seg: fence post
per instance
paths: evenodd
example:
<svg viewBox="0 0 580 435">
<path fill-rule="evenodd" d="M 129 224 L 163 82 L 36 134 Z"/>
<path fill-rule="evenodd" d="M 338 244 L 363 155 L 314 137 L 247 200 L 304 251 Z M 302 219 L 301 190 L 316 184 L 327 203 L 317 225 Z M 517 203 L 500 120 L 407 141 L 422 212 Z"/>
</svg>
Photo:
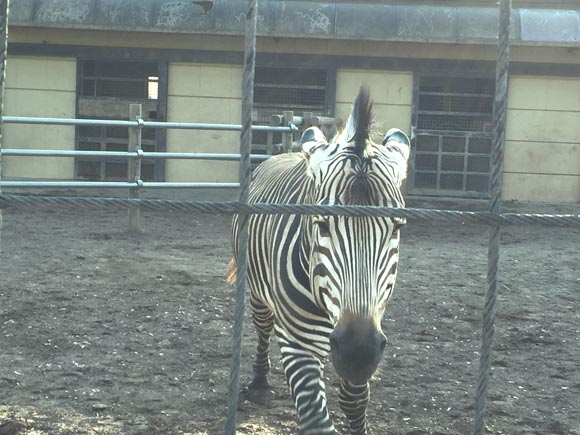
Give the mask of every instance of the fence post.
<svg viewBox="0 0 580 435">
<path fill-rule="evenodd" d="M 4 104 L 4 87 L 6 67 L 6 61 L 8 37 L 8 24 L 9 0 L 0 0 L 0 181 L 2 177 L 2 161 L 1 152 L 3 144 L 3 138 L 4 140 L 2 119 Z M 1 238 L 2 221 L 2 210 L 0 207 L 0 236 Z M 0 240 L 0 254 L 1 252 L 1 239 Z M 1 187 L 0 188 L 0 195 L 2 194 Z"/>
<path fill-rule="evenodd" d="M 303 115 L 304 122 L 302 127 L 304 128 L 302 129 L 306 129 L 313 126 L 313 120 L 314 116 L 313 112 L 304 112 Z"/>
<path fill-rule="evenodd" d="M 289 153 L 292 151 L 293 132 L 289 131 L 282 134 L 282 143 L 284 152 Z M 293 111 L 283 111 L 283 126 L 288 127 L 293 123 L 294 113 Z"/>
<path fill-rule="evenodd" d="M 131 182 L 141 183 L 141 157 L 129 157 L 128 164 L 128 181 Z M 129 134 L 128 151 L 133 153 L 141 151 L 141 135 L 142 131 L 139 125 L 134 127 L 129 127 Z M 140 208 L 136 206 L 129 208 L 129 232 L 139 232 L 140 228 Z M 129 109 L 129 121 L 142 120 L 142 104 L 130 104 Z M 129 199 L 140 199 L 140 186 L 129 187 Z"/>
</svg>

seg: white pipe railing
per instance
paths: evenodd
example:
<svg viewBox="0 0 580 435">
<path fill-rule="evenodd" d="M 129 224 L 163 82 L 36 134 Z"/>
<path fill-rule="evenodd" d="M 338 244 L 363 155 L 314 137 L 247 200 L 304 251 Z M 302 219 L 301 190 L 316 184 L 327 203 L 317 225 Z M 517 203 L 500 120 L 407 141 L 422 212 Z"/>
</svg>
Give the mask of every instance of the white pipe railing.
<svg viewBox="0 0 580 435">
<path fill-rule="evenodd" d="M 140 105 L 131 104 L 129 120 L 112 120 L 34 117 L 2 116 L 1 121 L 7 124 L 92 126 L 106 126 L 125 127 L 129 129 L 129 137 L 128 152 L 106 151 L 59 150 L 0 148 L 1 156 L 38 157 L 80 157 L 90 159 L 127 159 L 129 163 L 127 181 L 54 181 L 32 180 L 0 180 L 0 188 L 128 188 L 130 198 L 140 199 L 140 189 L 236 189 L 240 187 L 240 183 L 174 182 L 144 182 L 141 178 L 141 166 L 143 159 L 180 159 L 226 161 L 239 161 L 242 156 L 238 153 L 234 154 L 218 153 L 194 153 L 144 152 L 141 147 L 142 128 L 182 129 L 199 130 L 241 131 L 242 126 L 235 124 L 217 124 L 146 121 L 141 118 Z M 252 131 L 273 132 L 282 133 L 284 143 L 292 143 L 293 133 L 299 130 L 292 122 L 293 117 L 289 118 L 284 126 L 252 126 Z M 140 210 L 136 207 L 129 210 L 129 231 L 138 231 Z M 270 155 L 255 154 L 250 156 L 255 162 L 269 159 Z"/>
</svg>

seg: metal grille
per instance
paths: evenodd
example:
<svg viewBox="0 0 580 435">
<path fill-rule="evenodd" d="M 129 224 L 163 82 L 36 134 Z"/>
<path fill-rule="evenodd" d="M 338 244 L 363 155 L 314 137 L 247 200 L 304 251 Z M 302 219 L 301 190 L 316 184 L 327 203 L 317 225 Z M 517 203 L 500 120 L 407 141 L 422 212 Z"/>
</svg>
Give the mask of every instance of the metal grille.
<svg viewBox="0 0 580 435">
<path fill-rule="evenodd" d="M 138 62 L 86 60 L 80 63 L 78 118 L 127 120 L 129 103 L 144 103 L 144 120 L 157 120 L 157 106 L 159 95 L 159 68 L 157 63 Z M 128 127 L 78 126 L 77 131 L 77 150 L 128 151 Z M 127 180 L 128 163 L 126 159 L 114 160 L 82 157 L 76 159 L 76 177 L 81 179 L 96 180 Z M 142 130 L 142 150 L 147 151 L 156 151 L 157 132 L 150 127 Z M 142 179 L 146 181 L 155 180 L 155 161 L 145 159 L 142 163 Z"/>
<path fill-rule="evenodd" d="M 327 75 L 326 70 L 306 69 L 279 67 L 257 67 L 255 72 L 254 95 L 254 124 L 259 125 L 268 125 L 273 114 L 281 114 L 285 111 L 293 111 L 295 116 L 300 116 L 307 112 L 311 112 L 315 115 L 326 115 L 326 91 Z M 275 154 L 281 151 L 282 138 L 280 133 L 264 132 L 253 132 L 253 151 L 257 153 Z"/>
<path fill-rule="evenodd" d="M 421 77 L 416 91 L 414 124 L 415 136 L 415 151 L 411 190 L 417 193 L 432 193 L 448 195 L 475 196 L 485 195 L 489 190 L 489 176 L 491 145 L 491 119 L 493 107 L 494 81 L 487 79 L 480 79 L 449 77 Z"/>
<path fill-rule="evenodd" d="M 156 63 L 100 61 L 85 61 L 81 63 L 81 96 L 124 98 L 147 99 L 157 99 L 158 95 L 158 67 Z"/>
<path fill-rule="evenodd" d="M 105 151 L 128 152 L 128 128 L 124 127 L 78 126 L 77 149 L 83 151 Z M 127 180 L 128 168 L 127 159 L 111 160 L 100 160 L 96 158 L 78 158 L 77 163 L 77 177 L 92 180 Z M 152 128 L 143 128 L 142 133 L 142 149 L 146 152 L 154 152 L 156 147 L 156 130 Z M 154 160 L 144 159 L 142 163 L 142 178 L 145 182 L 154 180 Z"/>
<path fill-rule="evenodd" d="M 489 119 L 475 118 L 468 116 L 455 115 L 450 115 L 428 114 L 430 115 L 420 117 L 417 128 L 424 130 L 450 131 L 483 132 L 489 132 L 491 125 Z M 424 112 L 423 115 L 427 115 Z"/>
</svg>

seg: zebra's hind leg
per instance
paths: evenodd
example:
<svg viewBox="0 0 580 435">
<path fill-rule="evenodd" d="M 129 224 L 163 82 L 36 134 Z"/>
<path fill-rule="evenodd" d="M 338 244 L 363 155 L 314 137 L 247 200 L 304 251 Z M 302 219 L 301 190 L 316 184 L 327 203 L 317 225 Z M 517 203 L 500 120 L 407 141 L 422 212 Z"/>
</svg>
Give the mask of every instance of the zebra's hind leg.
<svg viewBox="0 0 580 435">
<path fill-rule="evenodd" d="M 265 404 L 271 399 L 272 392 L 270 390 L 270 385 L 267 378 L 270 368 L 269 347 L 270 337 L 274 323 L 274 317 L 272 311 L 262 303 L 254 298 L 251 298 L 251 302 L 253 322 L 256 328 L 258 339 L 257 351 L 253 366 L 254 378 L 248 386 L 247 393 L 248 399 L 256 403 Z"/>
<path fill-rule="evenodd" d="M 366 435 L 366 411 L 370 396 L 370 390 L 368 382 L 362 385 L 354 385 L 342 379 L 339 396 L 339 403 L 348 420 L 352 435 Z"/>
</svg>

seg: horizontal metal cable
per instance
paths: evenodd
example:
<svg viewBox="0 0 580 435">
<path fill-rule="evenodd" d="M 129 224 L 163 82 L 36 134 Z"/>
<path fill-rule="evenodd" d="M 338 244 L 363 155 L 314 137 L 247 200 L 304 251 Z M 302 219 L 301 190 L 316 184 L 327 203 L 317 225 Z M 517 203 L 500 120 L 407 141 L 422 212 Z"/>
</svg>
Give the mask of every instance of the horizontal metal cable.
<svg viewBox="0 0 580 435">
<path fill-rule="evenodd" d="M 184 123 L 174 122 L 147 121 L 140 119 L 134 121 L 116 120 L 103 120 L 85 119 L 63 118 L 2 116 L 3 123 L 21 124 L 65 125 L 92 126 L 110 126 L 129 127 L 152 128 L 180 129 L 203 130 L 241 131 L 242 125 L 233 124 Z M 254 131 L 281 132 L 298 131 L 298 128 L 292 124 L 288 126 L 276 126 L 254 125 L 250 128 Z"/>
<path fill-rule="evenodd" d="M 82 208 L 126 208 L 138 206 L 145 210 L 168 210 L 195 211 L 204 213 L 225 214 L 231 214 L 243 211 L 252 214 L 285 214 L 363 216 L 397 217 L 402 218 L 457 223 L 463 224 L 468 223 L 492 225 L 500 224 L 505 225 L 548 225 L 580 227 L 580 215 L 566 214 L 561 215 L 504 213 L 500 215 L 495 215 L 489 212 L 475 212 L 429 209 L 377 207 L 373 206 L 340 206 L 297 204 L 266 204 L 258 203 L 245 205 L 239 202 L 218 202 L 148 199 L 138 199 L 85 197 L 67 197 L 12 195 L 0 195 L 0 208 L 51 207 Z"/>
</svg>

